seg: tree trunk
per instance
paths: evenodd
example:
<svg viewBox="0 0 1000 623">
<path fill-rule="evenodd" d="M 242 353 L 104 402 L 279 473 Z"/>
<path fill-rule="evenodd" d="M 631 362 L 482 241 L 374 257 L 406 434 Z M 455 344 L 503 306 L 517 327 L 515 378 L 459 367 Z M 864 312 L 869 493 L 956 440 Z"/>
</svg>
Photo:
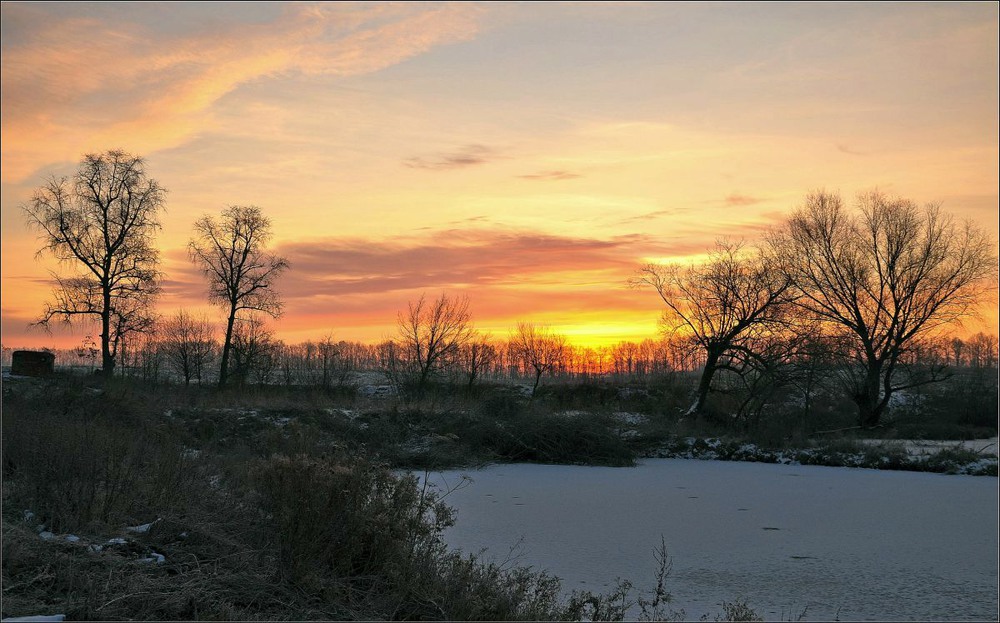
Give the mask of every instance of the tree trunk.
<svg viewBox="0 0 1000 623">
<path fill-rule="evenodd" d="M 880 417 L 888 401 L 888 396 L 880 397 L 880 390 L 882 385 L 881 372 L 881 362 L 875 361 L 869 361 L 863 388 L 854 396 L 858 411 L 858 424 L 863 429 L 873 428 L 879 424 Z"/>
<path fill-rule="evenodd" d="M 698 386 L 695 403 L 689 409 L 687 415 L 694 414 L 700 421 L 703 408 L 707 400 L 708 394 L 711 388 L 711 383 L 717 369 L 718 363 L 721 353 L 709 351 L 707 355 L 706 362 Z"/>
<path fill-rule="evenodd" d="M 105 293 L 104 298 L 104 309 L 101 314 L 102 331 L 101 336 L 102 364 L 102 373 L 105 378 L 109 378 L 113 375 L 115 364 L 115 360 L 110 349 L 110 334 L 111 326 L 110 310 L 111 306 L 109 293 Z"/>
<path fill-rule="evenodd" d="M 535 370 L 535 377 L 534 384 L 532 389 L 531 398 L 533 399 L 538 386 L 540 382 L 541 374 L 542 376 L 543 370 L 536 367 Z"/>
<path fill-rule="evenodd" d="M 229 360 L 230 356 L 232 336 L 235 319 L 235 308 L 232 308 L 228 319 L 221 360 L 219 380 L 219 387 L 221 388 L 225 386 L 227 382 Z"/>
</svg>

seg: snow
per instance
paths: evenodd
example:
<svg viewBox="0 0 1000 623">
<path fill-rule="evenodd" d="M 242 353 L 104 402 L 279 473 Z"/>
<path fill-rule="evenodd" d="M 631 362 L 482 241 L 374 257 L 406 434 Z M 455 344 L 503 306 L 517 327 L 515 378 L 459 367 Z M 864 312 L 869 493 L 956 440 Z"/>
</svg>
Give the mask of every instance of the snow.
<svg viewBox="0 0 1000 623">
<path fill-rule="evenodd" d="M 154 551 L 150 551 L 150 555 L 139 559 L 138 562 L 146 563 L 161 564 L 165 563 L 165 556 Z"/>
<path fill-rule="evenodd" d="M 129 532 L 141 534 L 147 533 L 155 523 L 161 520 L 158 518 L 152 522 L 145 524 L 134 526 L 126 527 L 125 530 Z"/>
<path fill-rule="evenodd" d="M 934 454 L 945 449 L 959 449 L 970 450 L 985 456 L 998 457 L 998 437 L 994 438 L 963 441 L 947 441 L 903 439 L 895 440 L 871 439 L 859 440 L 865 444 L 874 446 L 889 445 L 898 445 L 905 449 L 910 456 L 924 456 Z"/>
<path fill-rule="evenodd" d="M 473 553 L 485 548 L 496 561 L 506 560 L 517 543 L 515 563 L 549 571 L 564 579 L 564 589 L 610 590 L 618 577 L 631 580 L 638 588 L 652 589 L 654 568 L 653 550 L 664 536 L 674 566 L 666 587 L 674 596 L 673 608 L 684 610 L 689 621 L 721 612 L 720 602 L 743 598 L 768 621 L 795 618 L 807 607 L 806 618 L 814 620 L 995 620 L 998 608 L 998 492 L 995 478 L 861 469 L 650 458 L 635 468 L 616 468 L 519 464 L 494 466 L 471 473 L 473 484 L 450 492 L 446 501 L 458 510 L 458 522 L 443 535 L 448 545 Z M 463 472 L 452 471 L 430 476 L 440 490 L 458 485 Z"/>
<path fill-rule="evenodd" d="M 646 415 L 640 413 L 620 412 L 616 412 L 612 415 L 624 424 L 636 426 L 646 423 L 649 419 Z"/>
</svg>

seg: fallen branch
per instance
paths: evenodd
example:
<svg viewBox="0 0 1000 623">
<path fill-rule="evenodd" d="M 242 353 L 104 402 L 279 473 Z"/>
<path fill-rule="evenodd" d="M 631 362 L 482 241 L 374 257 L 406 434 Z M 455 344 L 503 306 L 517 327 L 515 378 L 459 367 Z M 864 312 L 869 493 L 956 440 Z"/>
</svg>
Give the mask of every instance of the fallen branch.
<svg viewBox="0 0 1000 623">
<path fill-rule="evenodd" d="M 872 430 L 885 427 L 881 424 L 880 424 L 867 429 L 861 426 L 854 426 L 837 429 L 834 429 L 822 431 L 814 431 L 813 434 L 824 434 L 840 432 L 852 430 Z"/>
</svg>

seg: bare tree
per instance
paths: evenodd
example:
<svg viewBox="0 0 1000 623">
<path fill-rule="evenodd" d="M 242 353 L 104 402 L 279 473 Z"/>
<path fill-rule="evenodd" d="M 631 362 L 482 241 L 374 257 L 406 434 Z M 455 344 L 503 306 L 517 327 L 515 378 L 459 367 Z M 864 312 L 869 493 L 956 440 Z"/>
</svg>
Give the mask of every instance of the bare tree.
<svg viewBox="0 0 1000 623">
<path fill-rule="evenodd" d="M 161 346 L 166 357 L 167 365 L 176 372 L 183 376 L 185 385 L 189 385 L 193 378 L 202 383 L 204 370 L 215 355 L 217 348 L 214 328 L 207 318 L 195 318 L 185 310 L 181 310 L 161 325 Z"/>
<path fill-rule="evenodd" d="M 223 211 L 219 219 L 205 216 L 195 223 L 195 237 L 189 243 L 190 256 L 209 280 L 209 300 L 226 308 L 228 312 L 220 366 L 219 387 L 226 385 L 233 337 L 234 324 L 240 311 L 260 312 L 276 318 L 282 314 L 282 303 L 273 287 L 276 280 L 289 266 L 287 260 L 266 250 L 266 246 L 271 234 L 271 223 L 256 206 L 231 206 Z"/>
<path fill-rule="evenodd" d="M 772 246 L 781 254 L 798 293 L 797 306 L 821 322 L 826 333 L 840 337 L 848 350 L 840 355 L 851 358 L 855 365 L 847 370 L 846 383 L 858 410 L 858 424 L 864 428 L 877 426 L 894 392 L 941 380 L 937 375 L 900 374 L 902 357 L 925 336 L 972 313 L 983 291 L 996 280 L 997 260 L 988 236 L 970 223 L 957 225 L 935 205 L 921 209 L 910 200 L 892 198 L 873 190 L 859 196 L 856 214 L 846 211 L 839 196 L 821 191 L 808 196 L 804 205 L 789 218 L 786 231 L 772 236 Z"/>
<path fill-rule="evenodd" d="M 71 322 L 78 317 L 97 318 L 101 325 L 100 342 L 103 373 L 109 376 L 114 370 L 120 344 L 128 332 L 146 329 L 152 322 L 150 309 L 159 290 L 158 253 L 153 244 L 153 235 L 159 227 L 158 216 L 163 206 L 166 191 L 147 175 L 143 158 L 113 149 L 101 154 L 86 154 L 73 178 L 50 179 L 22 208 L 29 224 L 40 230 L 44 244 L 40 252 L 48 251 L 66 266 L 78 269 L 75 275 L 53 275 L 56 284 L 53 301 L 47 303 L 39 324 L 46 327 L 55 319 Z"/>
<path fill-rule="evenodd" d="M 519 322 L 516 328 L 512 333 L 510 339 L 510 348 L 520 360 L 526 369 L 530 369 L 534 375 L 534 381 L 532 389 L 532 396 L 534 396 L 543 374 L 553 372 L 563 361 L 567 351 L 567 345 L 565 336 L 553 333 L 548 327 L 540 327 L 528 322 Z"/>
<path fill-rule="evenodd" d="M 704 354 L 705 359 L 694 402 L 686 413 L 701 415 L 716 372 L 723 369 L 738 371 L 733 364 L 734 358 L 753 358 L 759 355 L 749 346 L 753 340 L 785 322 L 785 305 L 791 298 L 790 280 L 761 252 L 745 252 L 742 243 L 719 241 L 705 262 L 686 266 L 649 264 L 641 268 L 629 283 L 635 287 L 652 286 L 666 305 L 661 322 L 668 336 L 677 335 L 689 337 Z"/>
<path fill-rule="evenodd" d="M 431 378 L 448 364 L 453 363 L 459 351 L 472 337 L 472 331 L 468 297 L 450 298 L 444 293 L 436 301 L 428 302 L 423 294 L 416 303 L 409 303 L 407 312 L 398 314 L 398 331 L 405 358 L 416 369 L 418 389 L 424 389 Z"/>
</svg>

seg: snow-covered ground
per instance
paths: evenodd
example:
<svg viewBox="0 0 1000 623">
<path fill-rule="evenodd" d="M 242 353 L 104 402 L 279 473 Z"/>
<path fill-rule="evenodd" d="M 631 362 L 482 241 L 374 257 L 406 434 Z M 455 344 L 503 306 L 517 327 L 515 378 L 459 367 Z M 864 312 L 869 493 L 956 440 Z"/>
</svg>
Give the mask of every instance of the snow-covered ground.
<svg viewBox="0 0 1000 623">
<path fill-rule="evenodd" d="M 638 587 L 651 588 L 655 567 L 653 551 L 663 535 L 674 564 L 666 585 L 674 597 L 674 608 L 684 610 L 689 621 L 721 612 L 720 603 L 742 597 L 768 620 L 795 620 L 806 608 L 806 620 L 996 620 L 998 609 L 998 490 L 995 478 L 828 467 L 648 458 L 635 468 L 617 468 L 521 464 L 495 465 L 479 471 L 451 471 L 430 476 L 441 489 L 459 484 L 464 473 L 474 482 L 451 492 L 445 500 L 459 511 L 457 524 L 444 535 L 450 545 L 472 553 L 488 547 L 488 556 L 498 561 L 507 559 L 513 546 L 516 563 L 546 569 L 563 579 L 565 590 L 605 591 L 614 587 L 616 577 L 628 578 Z"/>
<path fill-rule="evenodd" d="M 991 456 L 998 457 L 998 437 L 993 438 L 962 441 L 912 440 L 895 440 L 871 439 L 859 440 L 863 443 L 874 446 L 885 445 L 902 445 L 911 456 L 923 456 L 937 453 L 945 449 L 954 449 L 959 448 L 972 451 L 987 457 Z"/>
</svg>

